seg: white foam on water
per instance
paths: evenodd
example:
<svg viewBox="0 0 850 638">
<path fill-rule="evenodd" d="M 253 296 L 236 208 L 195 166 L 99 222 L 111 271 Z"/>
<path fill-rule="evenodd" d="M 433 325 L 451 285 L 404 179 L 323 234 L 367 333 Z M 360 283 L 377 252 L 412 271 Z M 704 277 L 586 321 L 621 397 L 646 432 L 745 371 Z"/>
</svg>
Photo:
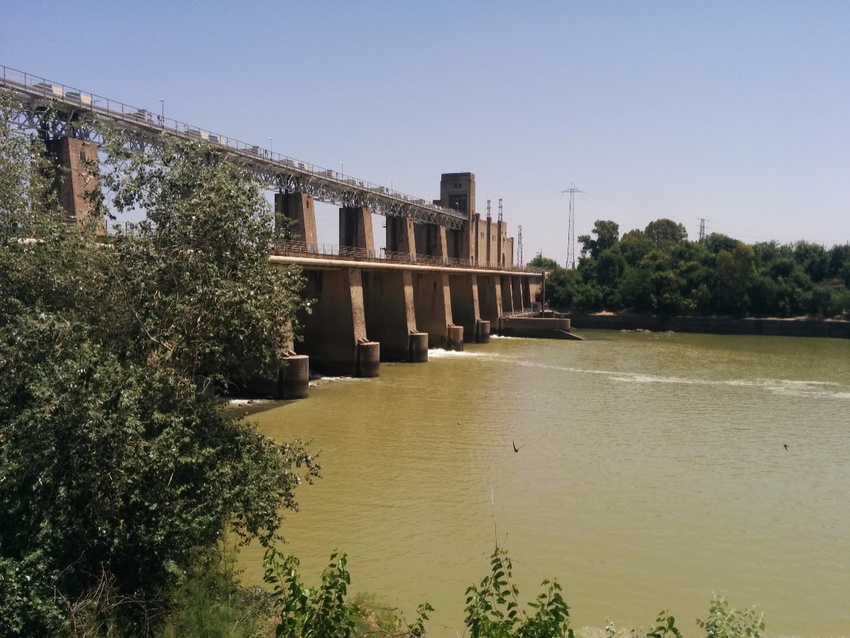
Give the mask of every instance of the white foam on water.
<svg viewBox="0 0 850 638">
<path fill-rule="evenodd" d="M 453 351 L 442 349 L 428 349 L 428 359 L 468 357 L 479 358 L 493 358 L 485 353 L 483 353 L 464 351 Z"/>
<path fill-rule="evenodd" d="M 642 384 L 667 384 L 724 387 L 750 387 L 761 388 L 778 395 L 832 398 L 845 400 L 850 398 L 850 391 L 837 382 L 829 382 L 780 379 L 757 379 L 753 380 L 735 379 L 726 379 L 722 380 L 646 374 L 596 369 L 591 369 L 543 364 L 527 361 L 517 361 L 516 365 L 556 370 L 570 373 L 605 376 L 615 382 Z"/>
</svg>

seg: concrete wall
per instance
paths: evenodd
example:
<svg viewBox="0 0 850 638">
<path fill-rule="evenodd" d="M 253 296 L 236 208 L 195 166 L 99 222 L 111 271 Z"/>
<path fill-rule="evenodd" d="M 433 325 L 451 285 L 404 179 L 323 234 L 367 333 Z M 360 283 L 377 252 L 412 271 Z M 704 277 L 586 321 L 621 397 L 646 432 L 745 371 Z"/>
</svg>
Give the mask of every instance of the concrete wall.
<svg viewBox="0 0 850 638">
<path fill-rule="evenodd" d="M 570 338 L 569 333 L 571 329 L 570 319 L 564 318 L 545 318 L 503 317 L 501 320 L 500 333 L 506 336 L 541 338 Z"/>
</svg>

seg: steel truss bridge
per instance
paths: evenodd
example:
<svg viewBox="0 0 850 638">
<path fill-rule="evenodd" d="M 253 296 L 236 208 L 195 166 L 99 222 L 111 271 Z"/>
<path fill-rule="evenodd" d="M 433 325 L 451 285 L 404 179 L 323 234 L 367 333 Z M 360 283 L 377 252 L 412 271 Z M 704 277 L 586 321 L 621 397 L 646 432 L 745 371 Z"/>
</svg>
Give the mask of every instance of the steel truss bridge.
<svg viewBox="0 0 850 638">
<path fill-rule="evenodd" d="M 155 152 L 163 147 L 165 136 L 192 141 L 204 140 L 222 152 L 231 160 L 249 170 L 256 181 L 267 188 L 284 192 L 299 192 L 311 195 L 315 200 L 340 206 L 367 207 L 376 214 L 408 218 L 420 223 L 441 225 L 453 230 L 461 230 L 467 221 L 467 215 L 381 186 L 363 181 L 247 143 L 119 102 L 0 65 L 0 86 L 12 91 L 23 107 L 17 113 L 16 124 L 24 129 L 37 131 L 46 138 L 67 136 L 102 144 L 103 122 L 110 122 L 127 137 L 127 143 L 132 150 L 139 152 Z"/>
</svg>

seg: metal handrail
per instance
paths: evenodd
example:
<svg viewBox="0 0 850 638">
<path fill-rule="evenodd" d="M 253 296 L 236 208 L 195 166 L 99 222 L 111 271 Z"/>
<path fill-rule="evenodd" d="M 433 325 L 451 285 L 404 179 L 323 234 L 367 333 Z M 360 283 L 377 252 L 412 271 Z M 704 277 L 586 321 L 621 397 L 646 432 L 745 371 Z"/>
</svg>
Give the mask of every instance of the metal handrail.
<svg viewBox="0 0 850 638">
<path fill-rule="evenodd" d="M 462 259 L 388 251 L 383 248 L 378 251 L 373 251 L 370 256 L 368 249 L 327 244 L 311 243 L 300 241 L 287 241 L 275 246 L 273 254 L 279 256 L 294 256 L 308 258 L 314 258 L 397 263 L 465 268 L 474 268 L 509 272 L 541 274 L 539 269 L 515 266 L 511 267 L 497 267 L 478 265 Z"/>
<path fill-rule="evenodd" d="M 205 129 L 92 93 L 87 92 L 0 64 L 2 72 L 2 86 L 19 90 L 48 99 L 56 99 L 82 110 L 123 120 L 134 125 L 209 141 L 214 144 L 242 154 L 247 157 L 266 160 L 284 167 L 292 167 L 324 179 L 330 179 L 345 187 L 353 187 L 375 192 L 403 203 L 410 203 L 447 216 L 465 220 L 467 216 L 459 211 L 437 205 L 432 202 L 391 189 L 279 153 Z"/>
</svg>

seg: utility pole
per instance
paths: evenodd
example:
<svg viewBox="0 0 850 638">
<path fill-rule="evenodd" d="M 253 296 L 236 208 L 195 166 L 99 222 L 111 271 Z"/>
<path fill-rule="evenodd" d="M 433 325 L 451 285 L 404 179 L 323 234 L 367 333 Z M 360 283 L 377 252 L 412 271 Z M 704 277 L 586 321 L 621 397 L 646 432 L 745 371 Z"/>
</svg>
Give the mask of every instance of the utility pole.
<svg viewBox="0 0 850 638">
<path fill-rule="evenodd" d="M 563 193 L 569 193 L 570 197 L 569 206 L 567 249 L 565 267 L 575 269 L 575 234 L 574 203 L 574 197 L 576 193 L 583 193 L 583 191 L 577 189 L 574 183 L 569 187 L 571 188 L 561 191 Z"/>
</svg>

